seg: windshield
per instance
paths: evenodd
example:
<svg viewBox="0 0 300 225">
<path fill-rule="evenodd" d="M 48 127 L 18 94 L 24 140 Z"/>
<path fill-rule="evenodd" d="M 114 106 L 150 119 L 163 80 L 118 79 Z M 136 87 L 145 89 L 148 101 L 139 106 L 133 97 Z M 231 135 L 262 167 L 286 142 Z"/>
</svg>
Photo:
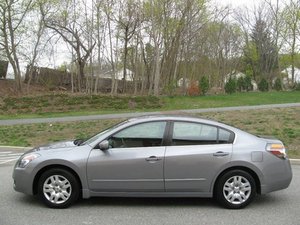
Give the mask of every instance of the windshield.
<svg viewBox="0 0 300 225">
<path fill-rule="evenodd" d="M 127 119 L 126 121 L 124 121 L 120 123 L 106 129 L 87 139 L 87 140 L 80 144 L 81 145 L 85 145 L 90 144 L 95 141 L 103 135 L 108 132 L 124 124 L 125 123 L 127 123 Z"/>
</svg>

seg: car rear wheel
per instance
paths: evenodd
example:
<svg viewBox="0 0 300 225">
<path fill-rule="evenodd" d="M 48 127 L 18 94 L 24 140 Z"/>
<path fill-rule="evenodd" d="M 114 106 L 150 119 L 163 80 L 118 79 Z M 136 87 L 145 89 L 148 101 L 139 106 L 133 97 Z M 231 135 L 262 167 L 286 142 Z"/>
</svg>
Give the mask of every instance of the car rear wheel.
<svg viewBox="0 0 300 225">
<path fill-rule="evenodd" d="M 76 178 L 73 174 L 66 170 L 57 168 L 58 169 L 52 169 L 48 170 L 42 174 L 39 180 L 38 185 L 38 195 L 43 202 L 49 207 L 54 208 L 65 208 L 69 206 L 76 201 L 79 197 L 79 193 L 80 189 L 79 184 Z"/>
<path fill-rule="evenodd" d="M 244 207 L 250 203 L 254 198 L 256 194 L 256 187 L 254 178 L 248 173 L 242 170 L 233 170 L 228 172 L 221 176 L 216 185 L 215 192 L 215 196 L 218 202 L 222 205 L 227 208 L 234 209 L 239 209 Z"/>
</svg>

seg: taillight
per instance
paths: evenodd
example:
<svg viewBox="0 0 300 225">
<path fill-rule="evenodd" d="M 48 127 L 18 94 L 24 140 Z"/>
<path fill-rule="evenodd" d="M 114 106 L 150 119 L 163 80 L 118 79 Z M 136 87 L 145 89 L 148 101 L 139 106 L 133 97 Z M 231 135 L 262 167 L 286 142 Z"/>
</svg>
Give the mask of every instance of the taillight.
<svg viewBox="0 0 300 225">
<path fill-rule="evenodd" d="M 284 145 L 279 143 L 275 143 L 277 144 L 267 144 L 266 149 L 268 151 L 274 155 L 282 159 L 285 159 L 286 157 L 286 151 Z"/>
</svg>

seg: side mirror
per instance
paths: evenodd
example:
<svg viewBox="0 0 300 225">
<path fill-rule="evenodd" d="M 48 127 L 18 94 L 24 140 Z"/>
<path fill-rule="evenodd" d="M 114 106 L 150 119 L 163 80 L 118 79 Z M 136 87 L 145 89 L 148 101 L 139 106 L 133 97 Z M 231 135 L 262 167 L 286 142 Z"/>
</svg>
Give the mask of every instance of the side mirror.
<svg viewBox="0 0 300 225">
<path fill-rule="evenodd" d="M 78 146 L 84 142 L 84 140 L 82 139 L 77 139 L 73 141 L 74 144 Z"/>
<path fill-rule="evenodd" d="M 107 140 L 102 141 L 100 144 L 99 142 L 99 146 L 100 150 L 104 151 L 109 149 L 109 141 Z"/>
</svg>

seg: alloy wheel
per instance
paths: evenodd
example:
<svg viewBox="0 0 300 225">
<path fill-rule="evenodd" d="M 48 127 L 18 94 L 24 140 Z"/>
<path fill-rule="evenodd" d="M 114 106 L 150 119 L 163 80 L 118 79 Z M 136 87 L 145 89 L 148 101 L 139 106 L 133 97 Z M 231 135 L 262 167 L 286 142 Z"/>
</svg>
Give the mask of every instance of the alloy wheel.
<svg viewBox="0 0 300 225">
<path fill-rule="evenodd" d="M 68 179 L 61 175 L 52 175 L 46 179 L 43 185 L 43 193 L 46 199 L 52 203 L 57 204 L 61 204 L 66 202 L 70 197 L 72 193 L 72 187 L 70 182 Z"/>
<path fill-rule="evenodd" d="M 251 194 L 251 186 L 250 182 L 244 177 L 242 176 L 232 176 L 224 183 L 223 190 L 223 194 L 225 198 L 228 202 L 232 204 L 237 205 L 241 204 L 248 200 Z"/>
</svg>

